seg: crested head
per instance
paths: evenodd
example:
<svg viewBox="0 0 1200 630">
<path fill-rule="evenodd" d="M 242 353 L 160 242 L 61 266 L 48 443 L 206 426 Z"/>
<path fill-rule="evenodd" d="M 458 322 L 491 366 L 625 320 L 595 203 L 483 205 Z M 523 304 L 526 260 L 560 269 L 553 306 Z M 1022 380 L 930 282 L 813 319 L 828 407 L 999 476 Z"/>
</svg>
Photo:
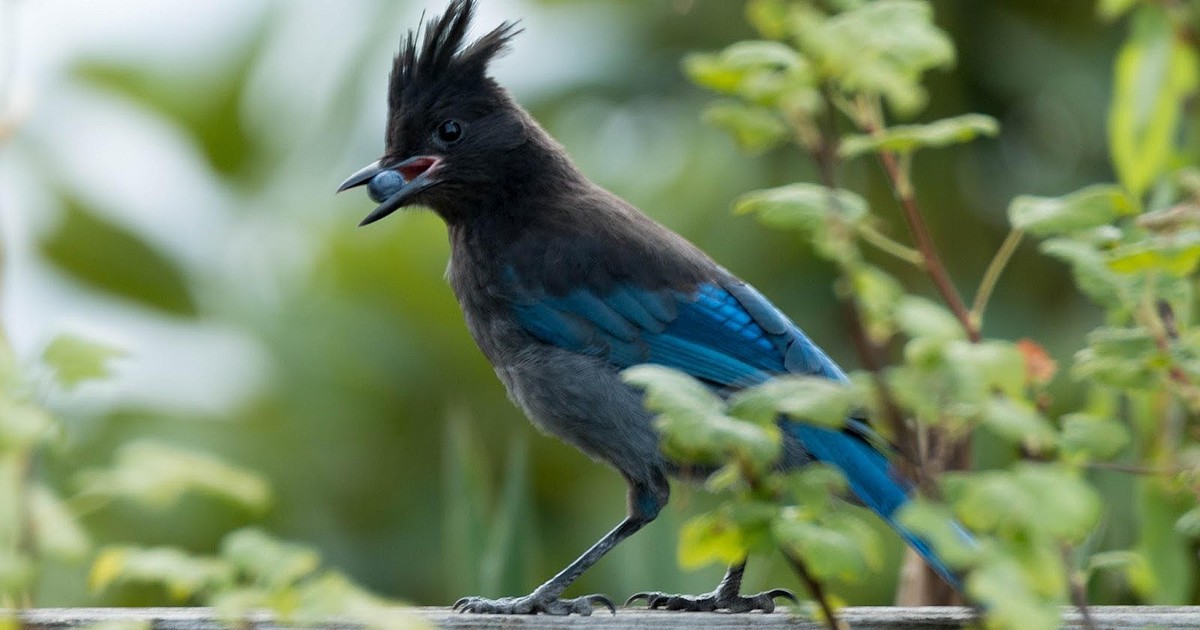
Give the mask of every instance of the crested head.
<svg viewBox="0 0 1200 630">
<path fill-rule="evenodd" d="M 508 202 L 526 188 L 558 189 L 562 186 L 546 185 L 547 178 L 580 177 L 558 145 L 509 96 L 487 73 L 490 62 L 506 49 L 520 29 L 507 21 L 474 41 L 467 37 L 477 0 L 452 0 L 446 11 L 406 34 L 394 62 L 389 85 L 389 109 L 383 158 L 347 179 L 341 189 L 368 184 L 372 198 L 381 203 L 362 223 L 370 223 L 411 204 L 430 207 L 452 223 L 498 208 L 507 210 L 519 205 Z"/>
<path fill-rule="evenodd" d="M 395 59 L 389 84 L 389 105 L 393 112 L 401 110 L 408 103 L 460 85 L 478 82 L 493 83 L 486 73 L 490 62 L 506 50 L 513 39 L 520 31 L 514 23 L 505 22 L 477 40 L 468 43 L 467 34 L 475 12 L 475 0 L 453 0 L 444 13 L 425 22 L 423 35 L 420 28 L 409 31 Z"/>
</svg>

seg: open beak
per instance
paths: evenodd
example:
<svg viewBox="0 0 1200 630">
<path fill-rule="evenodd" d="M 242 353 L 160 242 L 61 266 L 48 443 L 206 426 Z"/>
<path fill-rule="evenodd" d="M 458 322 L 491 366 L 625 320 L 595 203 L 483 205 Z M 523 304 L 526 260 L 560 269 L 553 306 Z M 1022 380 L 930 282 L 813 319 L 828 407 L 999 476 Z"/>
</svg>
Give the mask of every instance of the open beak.
<svg viewBox="0 0 1200 630">
<path fill-rule="evenodd" d="M 337 192 L 368 184 L 368 190 L 371 198 L 381 204 L 360 222 L 359 226 L 364 226 L 375 222 L 389 215 L 407 204 L 415 196 L 441 182 L 435 176 L 442 159 L 434 156 L 417 156 L 387 167 L 382 166 L 382 160 L 369 165 L 353 174 L 340 185 Z"/>
</svg>

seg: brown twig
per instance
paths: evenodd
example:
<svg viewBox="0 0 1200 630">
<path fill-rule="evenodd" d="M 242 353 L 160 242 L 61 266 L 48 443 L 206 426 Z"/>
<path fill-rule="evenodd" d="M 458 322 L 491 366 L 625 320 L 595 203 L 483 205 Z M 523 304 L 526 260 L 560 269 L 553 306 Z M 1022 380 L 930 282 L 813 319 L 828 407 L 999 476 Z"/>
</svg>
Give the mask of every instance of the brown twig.
<svg viewBox="0 0 1200 630">
<path fill-rule="evenodd" d="M 1096 626 L 1090 612 L 1090 608 L 1087 599 L 1086 584 L 1080 572 L 1072 568 L 1071 559 L 1071 547 L 1064 543 L 1060 548 L 1072 601 L 1081 614 L 1083 627 L 1087 630 L 1096 630 Z"/>
<path fill-rule="evenodd" d="M 889 151 L 880 151 L 880 160 L 903 211 L 904 216 L 917 246 L 924 259 L 924 267 L 938 292 L 960 323 L 971 341 L 976 342 L 981 340 L 980 332 L 958 291 L 953 284 L 932 240 L 906 169 L 902 167 L 896 153 Z M 876 106 L 870 106 L 870 113 L 859 117 L 858 123 L 867 134 L 878 137 L 883 134 Z"/>
<path fill-rule="evenodd" d="M 820 581 L 812 576 L 802 558 L 785 548 L 782 551 L 784 556 L 794 571 L 816 600 L 824 615 L 826 626 L 831 630 L 841 630 L 845 627 L 839 619 Z"/>
</svg>

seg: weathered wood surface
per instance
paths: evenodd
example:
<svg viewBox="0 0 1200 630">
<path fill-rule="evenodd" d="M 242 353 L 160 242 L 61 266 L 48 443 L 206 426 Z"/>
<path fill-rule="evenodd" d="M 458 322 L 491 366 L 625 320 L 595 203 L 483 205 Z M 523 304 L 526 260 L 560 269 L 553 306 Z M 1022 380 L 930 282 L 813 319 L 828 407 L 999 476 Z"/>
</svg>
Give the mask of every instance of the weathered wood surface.
<svg viewBox="0 0 1200 630">
<path fill-rule="evenodd" d="M 412 608 L 413 613 L 441 628 L 474 629 L 511 629 L 579 628 L 695 630 L 744 628 L 754 630 L 782 629 L 803 630 L 820 630 L 823 626 L 781 610 L 769 615 L 757 614 L 682 613 L 625 609 L 614 615 L 599 611 L 590 617 L 500 616 L 464 615 L 442 608 Z M 62 630 L 107 621 L 150 621 L 156 630 L 216 630 L 225 626 L 215 620 L 211 610 L 200 608 L 72 609 L 35 609 L 22 612 L 23 627 L 30 630 Z M 971 610 L 964 608 L 924 608 L 856 607 L 842 610 L 842 618 L 855 630 L 944 630 L 965 627 L 971 620 Z M 1156 628 L 1166 630 L 1200 629 L 1200 607 L 1092 607 L 1092 614 L 1097 630 Z M 256 630 L 279 628 L 266 614 L 250 620 L 247 626 Z M 1066 613 L 1064 628 L 1081 628 L 1078 615 L 1073 610 Z M 326 628 L 351 627 L 355 625 L 334 622 L 321 626 Z"/>
</svg>

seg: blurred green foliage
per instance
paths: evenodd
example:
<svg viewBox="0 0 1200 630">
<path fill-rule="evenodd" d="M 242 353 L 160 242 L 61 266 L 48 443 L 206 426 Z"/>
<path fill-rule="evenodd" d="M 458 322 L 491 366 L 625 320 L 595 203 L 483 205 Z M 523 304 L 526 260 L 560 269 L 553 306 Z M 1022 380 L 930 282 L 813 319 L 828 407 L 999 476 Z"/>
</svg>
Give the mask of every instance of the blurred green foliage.
<svg viewBox="0 0 1200 630">
<path fill-rule="evenodd" d="M 1165 369 L 1194 370 L 1190 330 L 1195 214 L 1173 202 L 1200 189 L 1193 166 L 1200 133 L 1183 137 L 1193 154 L 1175 155 L 1163 148 L 1163 102 L 1195 89 L 1186 73 L 1190 54 L 1161 43 L 1165 25 L 1196 18 L 1194 1 L 1164 20 L 1154 3 L 1019 0 L 825 3 L 850 15 L 826 21 L 815 7 L 797 18 L 801 47 L 770 41 L 704 54 L 739 40 L 785 38 L 774 2 L 747 5 L 721 0 L 631 2 L 513 3 L 530 18 L 502 79 L 542 75 L 541 66 L 518 53 L 562 31 L 566 42 L 594 39 L 598 11 L 618 26 L 605 31 L 623 52 L 604 51 L 555 82 L 515 94 L 595 179 L 694 241 L 770 296 L 846 368 L 859 367 L 839 296 L 858 294 L 869 335 L 906 369 L 893 378 L 947 398 L 972 397 L 973 407 L 950 409 L 963 431 L 983 421 L 974 456 L 980 467 L 1001 470 L 1026 448 L 1061 461 L 1027 464 L 998 483 L 945 488 L 948 497 L 971 502 L 1031 481 L 1073 486 L 1085 474 L 1102 499 L 1099 521 L 1075 560 L 1097 603 L 1199 602 L 1195 579 L 1194 449 L 1176 448 L 1191 433 L 1190 395 L 1163 398 Z M 139 360 L 129 349 L 113 364 L 108 351 L 78 334 L 50 344 L 56 330 L 0 358 L 6 393 L 0 404 L 0 590 L 28 591 L 41 606 L 174 603 L 160 584 L 110 573 L 102 591 L 85 587 L 97 549 L 122 550 L 128 560 L 167 546 L 178 560 L 240 567 L 222 543 L 252 525 L 319 550 L 325 562 L 383 596 L 439 605 L 467 594 L 498 596 L 524 592 L 575 556 L 623 511 L 623 485 L 617 476 L 532 429 L 512 405 L 467 334 L 442 276 L 448 249 L 440 222 L 419 212 L 354 231 L 365 200 L 331 196 L 338 181 L 381 146 L 385 80 L 398 38 L 418 14 L 415 4 L 364 0 L 355 7 L 366 27 L 287 38 L 294 8 L 246 12 L 198 62 L 168 69 L 151 54 L 120 56 L 116 39 L 74 54 L 61 81 L 74 91 L 49 92 L 20 125 L 0 115 L 0 153 L 41 192 L 7 213 L 47 218 L 31 249 L 67 292 L 183 330 L 219 327 L 251 339 L 264 358 L 267 376 L 219 410 L 145 403 L 145 398 L 104 395 L 97 367 Z M 581 579 L 581 592 L 708 591 L 722 570 L 691 568 L 771 535 L 803 555 L 815 545 L 832 550 L 820 573 L 844 602 L 890 602 L 900 542 L 877 523 L 823 499 L 844 483 L 828 469 L 812 469 L 760 491 L 809 497 L 793 510 L 724 508 L 706 494 L 680 486 L 663 516 Z M 972 139 L 913 156 L 910 175 L 946 264 L 960 283 L 981 276 L 1010 226 L 1004 210 L 1017 195 L 1009 216 L 1043 242 L 1018 247 L 987 309 L 984 331 L 995 340 L 1032 337 L 1064 365 L 1082 347 L 1068 374 L 1038 385 L 1050 408 L 995 409 L 989 388 L 1013 389 L 1015 345 L 1003 340 L 972 350 L 948 312 L 913 291 L 932 294 L 920 269 L 889 261 L 916 253 L 898 242 L 904 228 L 870 152 Z M 83 183 L 53 158 L 74 149 L 56 98 L 122 108 L 128 127 L 161 131 L 185 147 L 187 177 L 161 189 L 148 165 L 113 177 L 153 192 L 154 222 L 171 223 L 180 205 L 211 199 L 213 220 L 232 227 L 188 235 L 204 257 L 109 206 L 103 186 Z M 817 115 L 823 98 L 812 78 L 843 76 L 839 90 L 877 93 L 902 121 L 951 121 L 889 127 L 890 137 L 848 137 L 840 175 L 837 212 L 828 213 L 815 167 L 786 144 L 815 138 L 797 120 Z M 719 425 L 745 453 L 773 452 L 761 404 L 796 404 L 796 414 L 831 413 L 870 387 L 857 381 L 852 394 L 800 382 L 704 413 L 737 424 Z M 333 82 L 317 73 L 280 95 L 261 81 L 318 41 L 352 37 Z M 311 573 L 282 592 L 260 574 L 246 570 L 226 590 L 234 604 L 297 597 L 328 573 Z M 1063 505 L 1066 531 L 1045 531 L 1017 515 L 983 525 L 1073 541 L 1093 512 L 1089 505 Z M 680 58 L 696 81 L 733 94 L 706 114 L 760 156 L 744 158 L 724 135 L 699 123 L 706 97 L 679 70 Z M 1146 292 L 1169 298 L 1181 337 L 1166 353 L 1158 349 Z M 34 549 L 17 540 L 23 483 L 49 527 Z M 752 562 L 746 588 L 792 582 L 782 562 Z M 988 593 L 1027 568 L 997 561 L 974 587 Z M 1112 458 L 1179 474 L 1136 476 L 1086 465 Z M 214 373 L 181 358 L 168 372 L 180 383 Z M 781 232 L 766 230 L 726 211 L 745 192 L 738 204 Z M 901 401 L 932 422 L 940 402 L 925 398 Z M 1132 195 L 1105 188 L 1070 194 L 1097 181 L 1116 181 Z M 1030 582 L 1031 597 L 1048 597 L 1060 584 Z M 732 492 L 738 478 L 726 474 L 709 483 Z M 41 55 L 37 38 L 24 38 L 25 57 Z M 685 542 L 687 570 L 677 565 L 679 535 Z M 24 456 L 37 448 L 31 487 Z M 1195 101 L 1176 121 L 1195 121 Z M 101 314 L 80 306 L 76 322 Z M 155 44 L 171 51 L 175 34 Z"/>
<path fill-rule="evenodd" d="M 853 409 L 868 409 L 878 429 L 910 463 L 903 467 L 924 495 L 901 511 L 898 519 L 928 540 L 963 577 L 967 597 L 981 605 L 989 628 L 1056 628 L 1065 603 L 1087 607 L 1089 577 L 1100 568 L 1118 573 L 1131 593 L 1148 601 L 1183 601 L 1194 588 L 1198 555 L 1178 544 L 1196 532 L 1200 470 L 1180 461 L 1199 446 L 1194 421 L 1200 410 L 1192 319 L 1200 251 L 1195 234 L 1200 194 L 1180 182 L 1193 180 L 1200 164 L 1200 148 L 1187 141 L 1200 131 L 1196 67 L 1198 2 L 1100 8 L 1108 19 L 1131 8 L 1132 31 L 1117 57 L 1108 132 L 1118 184 L 1093 184 L 1060 197 L 1017 196 L 1008 207 L 1011 231 L 984 273 L 970 311 L 946 284 L 935 246 L 923 239 L 922 187 L 912 179 L 913 152 L 998 134 L 996 120 L 972 113 L 919 125 L 888 126 L 887 118 L 917 114 L 924 106 L 923 73 L 955 59 L 946 35 L 933 23 L 930 3 L 917 0 L 823 3 L 800 0 L 750 0 L 747 14 L 766 41 L 741 41 L 716 54 L 691 57 L 684 65 L 695 82 L 742 103 L 717 106 L 748 115 L 716 119 L 750 150 L 762 150 L 760 130 L 777 127 L 772 140 L 790 139 L 819 166 L 821 184 L 796 183 L 749 193 L 734 208 L 756 214 L 766 226 L 798 233 L 816 254 L 839 267 L 841 296 L 866 367 L 846 384 L 779 378 L 722 402 L 687 375 L 663 369 L 632 368 L 626 379 L 646 390 L 668 456 L 722 467 L 708 483 L 723 504 L 685 524 L 680 561 L 729 560 L 778 548 L 805 561 L 796 571 L 828 613 L 833 608 L 810 579 L 864 579 L 871 558 L 848 532 L 868 530 L 853 513 L 830 520 L 828 498 L 785 489 L 788 475 L 773 468 L 781 452 L 776 416 L 841 427 Z M 1087 394 L 1077 407 L 1058 405 L 1047 387 L 1056 374 L 1055 363 L 1038 343 L 980 336 L 991 293 L 1024 234 L 1044 239 L 1043 252 L 1069 262 L 1079 289 L 1104 310 L 1106 322 L 1090 332 L 1071 365 L 1072 385 Z M 915 236 L 917 252 L 876 230 L 861 229 L 884 210 L 838 184 L 840 159 L 876 154 Z M 1095 538 L 1103 515 L 1122 512 L 1122 502 L 1104 502 L 1088 471 L 1110 468 L 1136 473 L 1142 511 L 1133 515 L 1134 539 L 1128 551 L 1106 550 Z M 1008 444 L 1011 465 L 942 472 L 954 456 L 928 446 L 947 439 L 986 442 L 989 450 Z M 907 293 L 892 273 L 897 261 L 882 266 L 866 259 L 860 245 L 870 245 L 929 274 L 946 307 Z M 877 363 L 889 344 L 904 347 L 890 366 Z M 764 526 L 784 514 L 798 516 L 785 526 Z M 967 541 L 956 522 L 973 534 Z"/>
</svg>

